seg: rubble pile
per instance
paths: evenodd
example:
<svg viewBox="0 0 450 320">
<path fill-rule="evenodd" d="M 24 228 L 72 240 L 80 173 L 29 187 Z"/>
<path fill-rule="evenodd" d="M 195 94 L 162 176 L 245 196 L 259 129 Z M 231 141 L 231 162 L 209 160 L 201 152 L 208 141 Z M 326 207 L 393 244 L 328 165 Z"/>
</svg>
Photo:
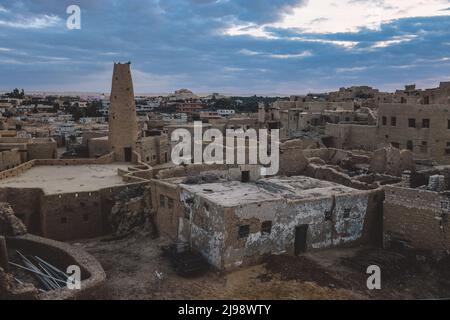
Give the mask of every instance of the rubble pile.
<svg viewBox="0 0 450 320">
<path fill-rule="evenodd" d="M 370 165 L 371 170 L 377 173 L 383 173 L 395 176 L 401 176 L 402 172 L 407 170 L 408 171 L 415 172 L 415 164 L 412 153 L 408 150 L 400 150 L 391 146 L 389 146 L 375 151 L 372 158 Z"/>
<path fill-rule="evenodd" d="M 16 217 L 12 208 L 8 203 L 0 202 L 0 235 L 11 236 L 17 236 L 22 235 L 27 233 L 27 229 L 20 219 Z"/>
<path fill-rule="evenodd" d="M 4 269 L 0 267 L 0 299 L 15 299 L 13 300 L 22 299 L 27 300 L 32 299 L 36 299 L 38 292 L 34 285 L 29 283 L 19 283 L 15 280 L 13 275 L 4 271 Z"/>
<path fill-rule="evenodd" d="M 110 223 L 113 233 L 117 236 L 121 236 L 130 234 L 136 232 L 153 235 L 154 237 L 156 234 L 156 229 L 154 223 L 154 213 L 150 210 L 151 206 L 151 196 L 150 187 L 146 186 L 124 190 L 116 196 L 115 204 L 112 208 L 110 216 Z"/>
</svg>

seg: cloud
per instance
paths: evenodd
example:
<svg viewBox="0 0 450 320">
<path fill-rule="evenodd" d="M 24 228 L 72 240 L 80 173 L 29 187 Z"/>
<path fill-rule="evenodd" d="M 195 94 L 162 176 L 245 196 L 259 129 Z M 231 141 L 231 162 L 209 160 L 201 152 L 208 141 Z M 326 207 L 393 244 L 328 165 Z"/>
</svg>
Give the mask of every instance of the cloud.
<svg viewBox="0 0 450 320">
<path fill-rule="evenodd" d="M 340 68 L 336 69 L 336 72 L 339 73 L 355 73 L 365 71 L 369 68 L 367 67 L 352 67 L 350 68 Z"/>
<path fill-rule="evenodd" d="M 363 29 L 376 30 L 380 30 L 381 25 L 400 19 L 420 17 L 446 16 L 450 15 L 448 0 L 379 0 L 375 1 L 371 0 L 316 0 L 309 1 L 304 5 L 294 9 L 291 14 L 287 14 L 278 22 L 273 25 L 276 27 L 297 29 L 302 32 L 306 32 L 322 34 L 345 32 L 357 32 Z"/>
<path fill-rule="evenodd" d="M 0 19 L 0 26 L 6 27 L 26 29 L 39 29 L 51 27 L 56 25 L 60 23 L 62 19 L 57 16 L 53 15 L 40 15 L 38 16 L 25 17 L 23 16 L 16 16 L 12 19 L 6 20 Z"/>
<path fill-rule="evenodd" d="M 374 49 L 377 48 L 384 48 L 393 45 L 400 44 L 405 42 L 409 42 L 417 38 L 417 35 L 406 35 L 402 36 L 396 36 L 388 40 L 386 40 L 378 41 L 369 47 Z"/>
<path fill-rule="evenodd" d="M 313 55 L 311 51 L 302 51 L 304 52 L 289 54 L 290 53 L 282 54 L 269 54 L 268 56 L 272 58 L 281 59 L 298 59 L 305 58 L 313 56 Z"/>
<path fill-rule="evenodd" d="M 0 20 L 8 23 L 0 26 L 0 73 L 9 77 L 0 77 L 0 90 L 23 86 L 26 90 L 109 91 L 113 61 L 131 61 L 136 92 L 171 92 L 184 86 L 196 92 L 223 92 L 256 94 L 317 92 L 353 85 L 370 85 L 384 89 L 395 89 L 394 85 L 413 82 L 433 85 L 432 79 L 446 79 L 450 73 L 450 64 L 448 51 L 450 40 L 450 18 L 444 9 L 443 1 L 406 1 L 358 0 L 260 1 L 238 0 L 150 0 L 130 1 L 108 0 L 78 0 L 82 13 L 82 30 L 69 30 L 65 27 L 66 7 L 74 2 L 70 0 L 1 0 Z M 35 18 L 44 19 L 36 23 Z"/>
</svg>

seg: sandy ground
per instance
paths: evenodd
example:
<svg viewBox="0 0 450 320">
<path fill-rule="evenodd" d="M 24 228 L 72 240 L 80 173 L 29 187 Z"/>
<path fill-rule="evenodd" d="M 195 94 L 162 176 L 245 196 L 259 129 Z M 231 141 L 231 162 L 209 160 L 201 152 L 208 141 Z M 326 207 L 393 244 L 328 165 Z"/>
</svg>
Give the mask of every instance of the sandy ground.
<svg viewBox="0 0 450 320">
<path fill-rule="evenodd" d="M 5 179 L 0 181 L 0 187 L 33 188 L 42 188 L 46 194 L 56 194 L 66 192 L 77 192 L 94 191 L 103 188 L 125 184 L 116 171 L 120 168 L 126 170 L 129 166 L 125 164 L 110 164 L 106 165 L 88 165 L 66 166 L 36 166 L 16 177 Z"/>
<path fill-rule="evenodd" d="M 162 239 L 152 240 L 148 238 L 129 238 L 120 240 L 105 242 L 94 239 L 74 244 L 83 247 L 100 261 L 107 274 L 107 282 L 103 289 L 98 291 L 95 298 L 100 299 L 248 299 L 252 300 L 265 299 L 426 299 L 450 297 L 450 278 L 444 270 L 450 270 L 448 260 L 440 272 L 428 269 L 418 270 L 408 267 L 412 263 L 395 254 L 372 248 L 342 249 L 325 250 L 307 254 L 301 257 L 279 256 L 268 257 L 265 262 L 254 266 L 244 267 L 232 272 L 222 273 L 211 270 L 202 275 L 188 278 L 178 276 L 173 270 L 168 260 L 162 254 L 160 247 L 168 242 Z M 365 264 L 375 262 L 381 264 L 382 270 L 387 270 L 382 275 L 382 290 L 369 291 L 366 286 Z M 161 281 L 155 275 L 155 271 L 163 274 Z"/>
</svg>

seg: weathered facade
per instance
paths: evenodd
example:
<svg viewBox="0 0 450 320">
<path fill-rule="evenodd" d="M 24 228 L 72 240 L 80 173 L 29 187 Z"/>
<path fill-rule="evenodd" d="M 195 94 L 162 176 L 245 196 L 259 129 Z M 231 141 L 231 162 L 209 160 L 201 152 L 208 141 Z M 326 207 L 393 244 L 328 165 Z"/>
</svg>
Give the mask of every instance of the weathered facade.
<svg viewBox="0 0 450 320">
<path fill-rule="evenodd" d="M 157 211 L 157 225 L 164 232 L 171 235 L 174 239 L 187 242 L 194 248 L 202 253 L 210 263 L 220 269 L 228 269 L 254 261 L 266 254 L 279 254 L 284 253 L 297 254 L 310 248 L 315 249 L 344 245 L 360 240 L 363 236 L 363 231 L 368 210 L 372 210 L 369 198 L 378 191 L 372 190 L 368 191 L 358 190 L 333 183 L 306 177 L 283 177 L 258 180 L 254 183 L 244 183 L 237 181 L 231 181 L 211 183 L 189 184 L 172 181 L 160 182 L 162 193 L 155 192 L 161 206 L 167 206 Z"/>
</svg>

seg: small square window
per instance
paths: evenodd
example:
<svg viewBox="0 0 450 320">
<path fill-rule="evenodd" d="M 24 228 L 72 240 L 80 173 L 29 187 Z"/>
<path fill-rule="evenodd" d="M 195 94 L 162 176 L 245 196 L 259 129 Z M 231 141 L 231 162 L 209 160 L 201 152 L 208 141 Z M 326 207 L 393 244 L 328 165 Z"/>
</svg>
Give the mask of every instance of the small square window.
<svg viewBox="0 0 450 320">
<path fill-rule="evenodd" d="M 417 127 L 416 126 L 416 120 L 412 118 L 408 119 L 408 127 L 413 128 Z"/>
<path fill-rule="evenodd" d="M 396 126 L 397 121 L 396 123 L 396 117 L 391 117 L 391 126 Z"/>
<path fill-rule="evenodd" d="M 382 125 L 386 125 L 387 123 L 387 118 L 388 117 L 384 116 L 382 118 Z"/>
<path fill-rule="evenodd" d="M 240 239 L 248 237 L 250 230 L 250 226 L 248 225 L 241 225 L 243 226 L 239 226 L 238 233 L 238 239 Z"/>
<path fill-rule="evenodd" d="M 264 221 L 261 226 L 261 233 L 264 234 L 270 234 L 271 232 L 272 225 L 272 221 Z"/>
<path fill-rule="evenodd" d="M 430 119 L 423 119 L 422 122 L 422 127 L 425 128 L 430 128 Z"/>
<path fill-rule="evenodd" d="M 413 142 L 411 141 L 407 141 L 407 142 L 406 146 L 407 150 L 413 151 Z"/>
<path fill-rule="evenodd" d="M 62 224 L 67 224 L 68 220 L 67 217 L 61 217 L 61 221 L 60 219 L 61 223 Z"/>
<path fill-rule="evenodd" d="M 352 208 L 345 208 L 344 211 L 343 216 L 344 218 L 348 218 L 350 217 L 351 209 Z"/>
</svg>

